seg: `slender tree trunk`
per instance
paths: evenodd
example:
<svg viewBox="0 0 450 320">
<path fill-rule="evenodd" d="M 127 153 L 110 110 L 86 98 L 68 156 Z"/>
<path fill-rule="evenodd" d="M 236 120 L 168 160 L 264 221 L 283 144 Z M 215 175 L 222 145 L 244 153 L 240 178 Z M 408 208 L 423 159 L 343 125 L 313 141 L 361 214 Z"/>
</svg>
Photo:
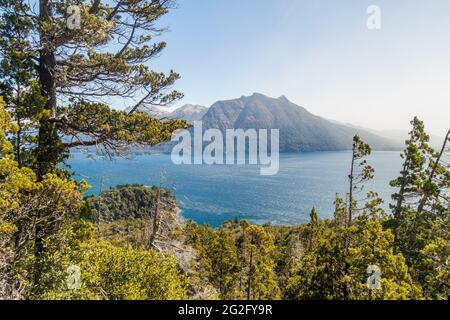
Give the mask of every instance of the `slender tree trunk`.
<svg viewBox="0 0 450 320">
<path fill-rule="evenodd" d="M 153 219 L 153 224 L 152 233 L 149 240 L 149 247 L 151 248 L 155 248 L 155 245 L 157 234 L 159 231 L 159 223 L 160 219 L 159 215 L 160 205 L 160 188 L 158 188 L 156 194 L 156 201 Z"/>
<path fill-rule="evenodd" d="M 39 180 L 42 180 L 43 176 L 55 169 L 59 161 L 61 150 L 61 142 L 57 132 L 55 124 L 51 122 L 47 115 L 40 119 L 39 126 L 37 156 L 37 175 Z M 46 98 L 45 111 L 48 112 L 50 117 L 54 116 L 56 113 L 56 92 L 54 74 L 54 70 L 56 63 L 54 52 L 43 49 L 40 55 L 39 74 L 41 89 L 41 94 Z"/>
<path fill-rule="evenodd" d="M 352 154 L 351 168 L 349 178 L 349 201 L 348 214 L 347 227 L 350 227 L 352 223 L 353 207 L 353 203 L 354 169 L 355 161 L 356 157 L 355 152 L 356 145 L 353 145 Z M 345 233 L 344 243 L 345 247 L 345 258 L 346 260 L 344 270 L 344 272 L 347 276 L 350 272 L 349 273 L 350 266 L 348 262 L 347 263 L 347 258 L 349 254 L 348 252 L 348 248 L 350 245 L 350 241 L 348 231 L 346 228 Z M 349 291 L 348 284 L 344 284 L 343 292 L 344 300 L 347 300 L 349 296 Z"/>
<path fill-rule="evenodd" d="M 18 164 L 19 168 L 23 167 L 22 166 L 21 151 L 21 140 L 22 128 L 20 118 L 21 117 L 17 116 L 17 123 L 18 129 L 16 135 L 16 160 Z"/>
<path fill-rule="evenodd" d="M 405 158 L 405 159 L 402 170 L 402 178 L 403 180 L 401 184 L 396 205 L 393 213 L 394 217 L 394 223 L 393 230 L 395 242 L 397 246 L 401 246 L 399 242 L 399 229 L 402 217 L 401 216 L 402 210 L 402 206 L 405 198 L 404 198 L 406 183 L 406 171 L 409 165 L 409 158 Z"/>
<path fill-rule="evenodd" d="M 220 271 L 219 290 L 222 297 L 223 298 L 225 293 L 224 286 L 224 280 L 223 282 L 224 274 L 223 261 L 223 257 L 221 253 L 220 258 Z"/>
<path fill-rule="evenodd" d="M 406 184 L 406 179 L 405 175 L 407 168 L 409 164 L 409 158 L 406 158 L 402 169 L 402 179 L 403 179 L 399 192 L 399 198 L 397 199 L 397 203 L 394 212 L 394 216 L 397 220 L 400 219 L 401 212 L 401 208 L 403 204 L 404 199 L 404 195 Z"/>
<path fill-rule="evenodd" d="M 61 150 L 61 142 L 57 132 L 55 124 L 51 122 L 49 118 L 56 115 L 56 79 L 55 70 L 56 64 L 55 49 L 52 43 L 52 35 L 42 31 L 40 34 L 40 53 L 38 69 L 39 79 L 41 90 L 41 95 L 46 98 L 45 110 L 48 114 L 40 119 L 39 126 L 37 156 L 37 173 L 38 179 L 42 179 L 45 174 L 53 170 L 57 166 L 60 156 Z M 51 0 L 40 0 L 40 19 L 43 21 L 52 19 L 52 15 Z"/>
<path fill-rule="evenodd" d="M 250 300 L 251 296 L 252 278 L 253 275 L 252 274 L 253 254 L 253 249 L 251 249 L 250 252 L 249 269 L 248 285 L 247 290 L 247 300 Z"/>
<path fill-rule="evenodd" d="M 17 94 L 16 99 L 17 107 L 18 109 L 16 113 L 16 122 L 18 129 L 16 133 L 16 139 L 15 152 L 16 160 L 20 169 L 22 167 L 21 150 L 21 146 L 22 140 L 21 142 L 22 127 L 20 110 L 21 106 L 20 95 L 21 97 L 21 90 L 19 82 L 17 81 L 18 82 L 16 90 L 17 90 Z"/>
<path fill-rule="evenodd" d="M 354 173 L 355 153 L 355 147 L 353 147 L 352 156 L 351 169 L 349 179 L 349 202 L 348 223 L 347 221 L 348 226 L 350 226 L 352 222 L 353 202 L 353 185 Z"/>
<path fill-rule="evenodd" d="M 41 31 L 40 36 L 40 53 L 38 69 L 39 79 L 41 90 L 41 95 L 46 98 L 44 110 L 47 114 L 39 120 L 38 143 L 36 161 L 36 171 L 38 181 L 42 180 L 45 175 L 55 169 L 59 160 L 61 149 L 61 142 L 56 129 L 55 124 L 48 119 L 56 114 L 56 92 L 55 69 L 56 63 L 55 50 L 51 42 L 52 35 Z M 37 224 L 35 230 L 35 258 L 34 283 L 36 287 L 39 283 L 41 278 L 42 268 L 41 262 L 44 252 L 44 246 L 43 241 L 46 235 L 46 231 L 41 224 Z M 52 19 L 52 15 L 51 0 L 40 0 L 40 20 L 44 21 Z M 39 215 L 45 215 L 47 212 L 40 212 Z"/>
</svg>

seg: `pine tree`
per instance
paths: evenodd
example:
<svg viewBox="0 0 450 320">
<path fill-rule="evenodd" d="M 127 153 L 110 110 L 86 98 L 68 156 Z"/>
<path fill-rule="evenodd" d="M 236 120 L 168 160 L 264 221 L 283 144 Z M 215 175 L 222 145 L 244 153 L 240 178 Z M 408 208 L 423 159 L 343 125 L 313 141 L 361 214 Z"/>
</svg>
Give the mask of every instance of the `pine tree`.
<svg viewBox="0 0 450 320">
<path fill-rule="evenodd" d="M 446 167 L 441 163 L 447 147 L 447 144 L 450 140 L 450 129 L 446 135 L 443 143 L 440 152 L 431 154 L 433 156 L 429 159 L 428 178 L 424 185 L 422 193 L 417 210 L 419 215 L 425 210 L 427 206 L 431 209 L 445 210 L 446 203 L 443 204 L 443 208 L 439 208 L 435 207 L 441 202 L 441 199 L 448 200 L 442 190 L 448 188 L 449 173 Z M 434 200 L 438 203 L 432 201 Z"/>
<path fill-rule="evenodd" d="M 43 275 L 42 280 L 45 284 L 45 289 L 34 298 L 40 299 L 89 300 L 176 300 L 185 298 L 186 279 L 184 273 L 178 268 L 176 259 L 170 254 L 159 253 L 154 250 L 147 250 L 143 248 L 133 248 L 129 245 L 115 246 L 107 241 L 96 239 L 91 236 L 84 240 L 79 234 L 82 228 L 76 226 L 75 233 L 66 238 L 72 242 L 66 242 L 64 256 L 57 249 L 55 254 L 48 256 L 46 262 L 50 262 L 54 268 Z M 80 268 L 80 288 L 75 290 L 67 286 L 67 280 L 70 276 L 70 266 L 76 266 Z M 48 243 L 50 247 L 62 244 Z"/>
<path fill-rule="evenodd" d="M 374 175 L 374 170 L 367 162 L 364 158 L 371 154 L 371 148 L 368 144 L 364 143 L 358 135 L 355 135 L 353 139 L 352 156 L 350 173 L 348 177 L 349 181 L 349 188 L 348 211 L 348 220 L 347 224 L 349 227 L 352 223 L 352 219 L 354 215 L 359 209 L 357 206 L 356 194 L 362 191 L 364 187 L 365 182 L 372 179 Z"/>
<path fill-rule="evenodd" d="M 383 228 L 382 221 L 373 214 L 365 212 L 354 218 L 351 228 L 345 226 L 337 228 L 325 221 L 320 221 L 321 227 L 315 239 L 315 245 L 311 247 L 307 245 L 307 239 L 305 239 L 304 249 L 297 267 L 289 281 L 284 295 L 286 299 L 343 300 L 390 299 L 416 299 L 421 297 L 421 288 L 414 284 L 404 258 L 401 253 L 396 253 L 394 243 L 394 237 L 391 231 Z M 368 276 L 367 270 L 372 264 L 381 269 L 381 288 L 372 290 L 368 286 Z M 349 246 L 345 245 L 347 239 L 351 239 Z"/>
<path fill-rule="evenodd" d="M 317 230 L 319 226 L 319 219 L 317 210 L 316 210 L 314 206 L 310 213 L 310 222 L 308 226 L 309 236 L 308 234 L 309 240 L 309 246 L 311 249 L 314 245 L 315 240 L 316 242 L 316 238 L 318 230 Z"/>
<path fill-rule="evenodd" d="M 413 127 L 409 138 L 406 142 L 406 148 L 402 156 L 404 160 L 401 176 L 391 182 L 391 186 L 397 187 L 399 191 L 392 196 L 396 204 L 391 206 L 394 216 L 392 223 L 396 237 L 396 242 L 399 249 L 404 255 L 413 277 L 423 288 L 426 297 L 446 297 L 448 290 L 448 282 L 441 280 L 445 277 L 445 249 L 442 248 L 448 243 L 448 217 L 449 213 L 448 206 L 449 200 L 448 196 L 450 188 L 450 175 L 449 166 L 445 162 L 445 152 L 450 133 L 448 131 L 439 153 L 435 151 L 428 145 L 429 137 L 425 131 L 424 123 L 415 117 L 411 123 Z"/>
<path fill-rule="evenodd" d="M 413 127 L 409 134 L 409 138 L 406 142 L 406 148 L 401 156 L 404 162 L 402 169 L 398 178 L 390 182 L 390 185 L 399 189 L 391 198 L 396 202 L 391 205 L 395 219 L 399 222 L 403 220 L 408 211 L 415 210 L 420 192 L 423 188 L 424 183 L 427 179 L 425 169 L 428 157 L 433 152 L 429 145 L 429 136 L 425 133 L 424 123 L 416 117 L 410 122 Z M 399 231 L 395 228 L 396 233 Z"/>
<path fill-rule="evenodd" d="M 241 258 L 244 261 L 243 276 L 245 280 L 243 290 L 244 295 L 247 300 L 253 300 L 278 299 L 280 295 L 280 290 L 277 283 L 275 273 L 275 263 L 272 256 L 276 248 L 274 244 L 273 235 L 268 232 L 261 226 L 250 225 L 244 229 L 242 245 Z"/>
<path fill-rule="evenodd" d="M 425 294 L 428 298 L 448 300 L 450 297 L 450 245 L 450 214 L 448 214 L 445 220 L 441 220 L 435 224 L 432 230 L 435 234 L 434 239 L 426 244 L 426 246 L 421 250 L 421 254 L 425 257 L 421 266 L 424 273 L 424 279 L 422 285 Z"/>
<path fill-rule="evenodd" d="M 220 295 L 222 299 L 230 299 L 234 298 L 237 282 L 239 275 L 239 266 L 238 255 L 235 241 L 230 233 L 222 227 L 217 232 L 211 247 L 212 265 L 211 264 L 212 269 L 211 282 L 217 285 Z"/>
<path fill-rule="evenodd" d="M 63 225 L 77 215 L 79 207 L 82 201 L 81 196 L 86 187 L 84 183 L 78 184 L 72 180 L 53 174 L 46 174 L 42 180 L 38 180 L 35 173 L 27 167 L 20 167 L 14 156 L 13 147 L 7 138 L 17 132 L 18 126 L 11 122 L 9 115 L 4 109 L 2 101 L 0 99 L 0 242 L 2 249 L 0 256 L 5 253 L 7 258 L 0 260 L 8 262 L 5 266 L 0 266 L 0 283 L 7 292 L 8 297 L 23 297 L 29 294 L 29 288 L 26 284 L 33 280 L 32 277 L 34 269 L 28 264 L 34 261 L 34 257 L 29 255 L 36 238 L 34 226 L 38 223 L 49 233 Z M 38 214 L 41 210 L 50 213 L 43 217 Z"/>
<path fill-rule="evenodd" d="M 423 258 L 419 252 L 424 246 L 430 236 L 429 229 L 424 222 L 422 213 L 418 212 L 421 200 L 425 195 L 424 192 L 429 176 L 429 163 L 435 151 L 428 145 L 429 137 L 425 130 L 424 123 L 416 117 L 411 122 L 412 128 L 409 139 L 406 142 L 406 148 L 402 154 L 403 164 L 402 170 L 399 177 L 390 183 L 391 186 L 399 189 L 392 197 L 395 203 L 391 205 L 393 212 L 393 228 L 396 238 L 397 246 L 404 255 L 416 280 L 419 279 L 417 266 L 420 265 Z"/>
<path fill-rule="evenodd" d="M 180 76 L 174 71 L 167 75 L 151 70 L 145 63 L 159 55 L 166 45 L 164 42 L 153 42 L 153 38 L 164 30 L 155 24 L 171 8 L 171 1 L 138 0 L 129 2 L 117 1 L 71 1 L 40 0 L 36 11 L 27 0 L 8 0 L 0 2 L 0 44 L 1 52 L 0 75 L 0 95 L 4 95 L 7 109 L 19 127 L 11 138 L 19 166 L 27 165 L 33 169 L 39 182 L 43 182 L 49 174 L 55 174 L 64 180 L 67 175 L 59 169 L 58 165 L 67 158 L 71 147 L 96 146 L 98 150 L 109 155 L 121 154 L 131 145 L 137 143 L 153 145 L 170 138 L 174 130 L 187 127 L 186 123 L 177 120 L 159 121 L 138 110 L 144 107 L 171 103 L 183 95 L 169 89 Z M 39 265 L 44 249 L 44 240 L 57 226 L 56 220 L 53 226 L 44 225 L 39 221 L 50 221 L 55 212 L 40 209 L 35 212 L 39 217 L 35 226 L 34 247 L 37 264 L 35 268 L 35 283 L 39 282 L 41 271 Z M 129 107 L 129 112 L 117 111 L 105 102 L 117 101 L 117 97 L 138 101 Z"/>
<path fill-rule="evenodd" d="M 414 248 L 419 252 L 414 254 L 417 258 L 412 266 L 414 275 L 421 284 L 426 296 L 433 299 L 447 299 L 450 295 L 450 270 L 449 266 L 450 242 L 450 210 L 449 206 L 450 200 L 449 196 L 450 192 L 450 165 L 446 162 L 445 153 L 449 139 L 450 131 L 448 131 L 441 148 L 440 152 L 433 152 L 429 160 L 429 164 L 426 172 L 428 176 L 424 184 L 424 187 L 421 193 L 416 216 L 413 224 L 418 231 L 417 235 L 422 241 L 419 247 Z"/>
<path fill-rule="evenodd" d="M 364 184 L 374 177 L 374 170 L 365 159 L 371 152 L 370 146 L 365 143 L 356 135 L 354 139 L 350 174 L 349 179 L 349 199 L 348 204 L 337 195 L 335 202 L 334 222 L 325 221 L 318 223 L 322 227 L 316 228 L 314 247 L 309 244 L 309 239 L 304 239 L 304 249 L 296 271 L 289 281 L 285 295 L 288 299 L 407 299 L 420 297 L 420 288 L 414 285 L 402 254 L 395 252 L 394 238 L 390 230 L 384 230 L 382 222 L 385 216 L 384 210 L 380 206 L 383 202 L 374 191 L 368 191 L 366 198 L 359 199 L 355 196 L 364 189 Z M 370 290 L 367 285 L 368 275 L 367 270 L 370 265 L 376 265 L 383 273 L 380 290 Z"/>
</svg>

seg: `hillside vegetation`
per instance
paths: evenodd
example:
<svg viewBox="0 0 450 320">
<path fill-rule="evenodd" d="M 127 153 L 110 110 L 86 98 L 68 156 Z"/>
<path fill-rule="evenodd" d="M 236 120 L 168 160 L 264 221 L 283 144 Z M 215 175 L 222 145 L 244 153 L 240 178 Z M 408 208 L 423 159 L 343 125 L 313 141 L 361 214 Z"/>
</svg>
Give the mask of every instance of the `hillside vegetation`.
<svg viewBox="0 0 450 320">
<path fill-rule="evenodd" d="M 2 243 L 0 254 L 0 297 L 10 299 L 308 299 L 448 299 L 450 279 L 448 260 L 450 244 L 448 194 L 450 183 L 450 173 L 440 153 L 429 148 L 422 123 L 416 118 L 404 154 L 404 167 L 398 178 L 390 183 L 399 190 L 393 195 L 392 212 L 385 212 L 375 191 L 364 190 L 365 183 L 374 177 L 374 171 L 365 159 L 372 149 L 358 137 L 354 137 L 348 195 L 344 198 L 336 196 L 334 218 L 322 220 L 315 208 L 311 210 L 309 223 L 297 226 L 253 225 L 246 221 L 228 221 L 217 229 L 180 218 L 175 199 L 168 190 L 135 185 L 127 185 L 104 191 L 99 197 L 80 198 L 84 187 L 66 179 L 50 175 L 39 183 L 30 169 L 20 167 L 9 153 L 10 145 L 3 136 L 0 190 L 1 194 L 0 239 Z M 46 222 L 49 234 L 44 240 L 44 256 L 39 257 L 40 281 L 33 282 L 36 263 L 33 237 L 29 233 L 34 212 L 51 209 L 54 216 Z M 381 271 L 380 288 L 368 289 L 368 266 L 377 266 Z M 11 124 L 3 111 L 2 130 L 11 130 Z M 79 286 L 70 286 L 74 278 L 74 269 L 79 271 Z"/>
</svg>

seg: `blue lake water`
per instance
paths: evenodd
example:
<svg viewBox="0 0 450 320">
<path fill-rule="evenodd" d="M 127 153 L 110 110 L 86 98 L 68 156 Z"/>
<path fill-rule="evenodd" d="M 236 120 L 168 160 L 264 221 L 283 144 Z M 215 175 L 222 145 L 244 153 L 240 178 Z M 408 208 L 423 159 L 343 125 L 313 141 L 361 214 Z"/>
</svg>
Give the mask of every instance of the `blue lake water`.
<svg viewBox="0 0 450 320">
<path fill-rule="evenodd" d="M 347 179 L 351 157 L 351 152 L 318 152 L 314 153 L 280 154 L 280 170 L 276 176 L 261 176 L 258 166 L 246 165 L 172 165 L 170 155 L 140 155 L 126 159 L 118 158 L 114 160 L 91 159 L 80 153 L 74 153 L 69 162 L 72 170 L 77 173 L 77 177 L 86 179 L 92 187 L 87 193 L 98 194 L 102 180 L 102 190 L 122 184 L 159 185 L 160 172 L 164 172 L 165 186 L 173 191 L 177 198 L 184 217 L 215 226 L 234 218 L 247 219 L 254 223 L 261 224 L 267 222 L 280 225 L 290 225 L 308 222 L 310 209 L 315 205 L 321 217 L 331 217 L 333 213 L 335 194 L 340 193 L 344 198 L 347 191 Z M 388 204 L 392 190 L 389 186 L 389 181 L 397 177 L 401 167 L 401 159 L 398 152 L 374 152 L 368 159 L 369 163 L 375 167 L 375 179 L 364 189 L 376 191 Z"/>
</svg>

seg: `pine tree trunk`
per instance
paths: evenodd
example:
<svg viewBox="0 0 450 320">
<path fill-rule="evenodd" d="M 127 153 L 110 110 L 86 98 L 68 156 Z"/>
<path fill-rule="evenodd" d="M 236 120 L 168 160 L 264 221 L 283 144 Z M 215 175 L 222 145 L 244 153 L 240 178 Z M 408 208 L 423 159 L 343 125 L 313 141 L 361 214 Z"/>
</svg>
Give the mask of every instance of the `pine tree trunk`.
<svg viewBox="0 0 450 320">
<path fill-rule="evenodd" d="M 350 226 L 352 222 L 353 204 L 353 184 L 354 174 L 355 154 L 355 147 L 353 147 L 352 158 L 351 166 L 351 170 L 349 178 L 349 208 L 347 225 Z"/>
<path fill-rule="evenodd" d="M 253 274 L 252 274 L 253 256 L 253 249 L 251 249 L 250 252 L 249 270 L 248 284 L 247 291 L 247 300 L 250 300 L 251 296 L 252 278 Z"/>
<path fill-rule="evenodd" d="M 53 43 L 53 36 L 41 30 L 40 37 L 40 54 L 38 67 L 39 81 L 41 89 L 41 94 L 46 100 L 44 108 L 49 115 L 42 117 L 39 122 L 38 144 L 37 153 L 37 171 L 38 179 L 42 179 L 45 174 L 56 168 L 62 151 L 61 146 L 61 142 L 56 129 L 55 125 L 50 118 L 56 115 L 57 110 L 56 97 L 56 74 L 55 76 L 56 62 L 55 49 Z M 51 0 L 40 0 L 40 19 L 44 21 L 52 19 L 52 15 Z"/>
<path fill-rule="evenodd" d="M 40 119 L 39 126 L 38 140 L 37 157 L 37 175 L 39 180 L 42 180 L 43 176 L 56 168 L 60 157 L 61 149 L 61 142 L 57 132 L 55 124 L 51 122 L 48 116 L 45 116 Z M 39 77 L 41 88 L 41 94 L 46 98 L 45 111 L 50 113 L 51 117 L 56 114 L 56 92 L 54 75 L 54 71 L 56 63 L 54 52 L 50 52 L 45 49 L 43 49 L 40 54 Z"/>
<path fill-rule="evenodd" d="M 396 206 L 394 212 L 394 218 L 397 220 L 401 219 L 400 218 L 402 205 L 403 205 L 405 189 L 406 185 L 406 171 L 408 167 L 409 163 L 409 158 L 406 158 L 403 166 L 402 175 L 403 180 L 401 186 L 400 185 L 399 195 Z"/>
<path fill-rule="evenodd" d="M 160 219 L 159 215 L 160 205 L 160 188 L 157 189 L 156 197 L 156 201 L 154 214 L 153 219 L 153 224 L 152 233 L 150 237 L 149 243 L 149 247 L 151 248 L 155 248 L 157 246 L 155 245 L 157 234 L 159 231 Z"/>
<path fill-rule="evenodd" d="M 39 124 L 36 171 L 38 181 L 41 181 L 45 175 L 55 169 L 59 160 L 61 151 L 61 142 L 56 129 L 55 124 L 50 121 L 50 118 L 56 114 L 56 84 L 55 73 L 56 61 L 55 52 L 51 40 L 52 35 L 41 31 L 40 36 L 40 43 L 41 45 L 38 68 L 39 80 L 41 88 L 41 95 L 46 98 L 45 111 L 49 114 L 39 119 Z M 39 283 L 41 278 L 42 268 L 41 262 L 44 252 L 44 246 L 43 241 L 46 235 L 46 230 L 38 223 L 35 230 L 35 261 L 34 280 L 35 288 Z M 40 17 L 42 21 L 48 20 L 52 18 L 51 0 L 40 0 Z M 41 212 L 40 215 L 45 215 L 45 212 Z"/>
<path fill-rule="evenodd" d="M 21 143 L 22 127 L 21 123 L 20 118 L 21 117 L 17 116 L 17 125 L 18 129 L 16 135 L 16 160 L 18 164 L 19 168 L 23 167 L 22 166 L 21 151 Z"/>
</svg>

